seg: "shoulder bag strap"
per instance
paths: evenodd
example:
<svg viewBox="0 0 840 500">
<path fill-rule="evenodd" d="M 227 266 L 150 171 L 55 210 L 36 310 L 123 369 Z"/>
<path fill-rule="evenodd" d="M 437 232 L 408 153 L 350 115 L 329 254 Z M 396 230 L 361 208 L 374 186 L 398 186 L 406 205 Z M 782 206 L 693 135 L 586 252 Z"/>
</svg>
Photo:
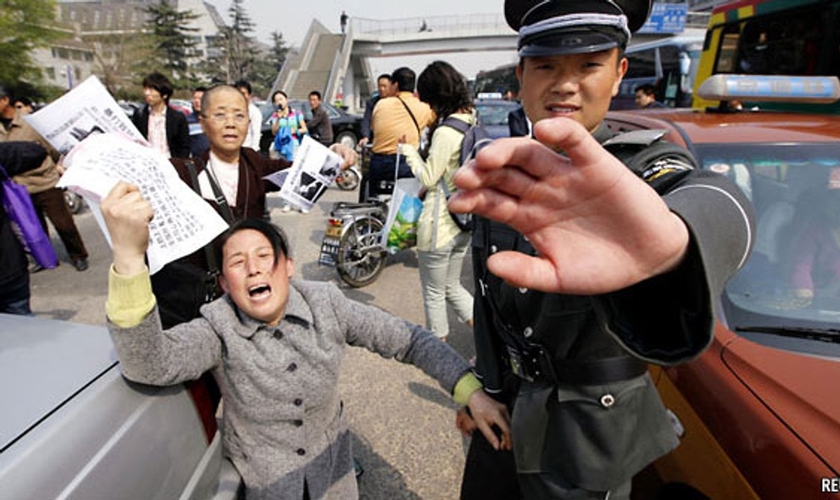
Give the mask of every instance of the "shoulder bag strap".
<svg viewBox="0 0 840 500">
<path fill-rule="evenodd" d="M 235 221 L 234 217 L 225 197 L 217 183 L 212 172 L 208 170 L 207 175 L 216 203 L 221 207 L 222 216 L 229 225 Z M 193 164 L 192 160 L 187 162 L 191 176 L 195 175 L 195 167 Z M 200 194 L 200 190 L 197 183 L 197 176 L 194 181 L 194 190 Z"/>
<path fill-rule="evenodd" d="M 211 243 L 207 243 L 203 248 L 208 265 L 209 270 L 211 274 L 215 275 L 219 273 L 219 267 L 216 261 L 215 254 Z M 197 172 L 193 160 L 187 160 L 185 163 L 189 172 L 192 185 L 194 191 L 201 196 L 199 184 L 197 177 Z M 218 194 L 216 194 L 218 187 L 212 177 L 208 172 L 208 176 L 211 185 L 214 191 L 214 195 L 218 198 Z M 230 210 L 223 195 L 221 197 L 223 201 L 223 211 L 227 212 L 227 215 L 230 215 Z M 233 219 L 227 221 L 229 225 Z"/>
<path fill-rule="evenodd" d="M 409 114 L 411 118 L 414 123 L 418 133 L 418 139 L 422 138 L 421 137 L 421 131 L 418 123 L 414 115 L 407 104 L 398 96 L 396 96 L 397 98 L 403 105 Z"/>
</svg>

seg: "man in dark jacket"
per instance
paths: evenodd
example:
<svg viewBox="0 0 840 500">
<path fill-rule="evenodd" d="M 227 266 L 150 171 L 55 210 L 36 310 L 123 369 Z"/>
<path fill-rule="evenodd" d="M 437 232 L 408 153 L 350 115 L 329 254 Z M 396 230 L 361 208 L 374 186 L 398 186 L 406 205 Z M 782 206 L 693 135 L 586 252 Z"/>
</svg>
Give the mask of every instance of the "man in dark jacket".
<svg viewBox="0 0 840 500">
<path fill-rule="evenodd" d="M 321 105 L 322 97 L 320 92 L 313 90 L 309 95 L 309 101 L 312 115 L 311 119 L 306 120 L 306 127 L 311 137 L 317 140 L 322 144 L 329 147 L 333 141 L 333 132 L 329 116 L 326 111 Z"/>
<path fill-rule="evenodd" d="M 508 120 L 509 132 L 511 137 L 530 136 L 530 123 L 526 117 L 524 109 L 521 106 L 508 113 Z"/>
<path fill-rule="evenodd" d="M 533 126 L 533 138 L 497 139 L 455 175 L 458 192 L 450 199 L 450 210 L 481 215 L 473 235 L 473 256 L 476 285 L 475 316 L 476 370 L 488 393 L 503 392 L 506 374 L 512 373 L 521 379 L 513 411 L 513 445 L 522 497 L 530 500 L 578 498 L 629 499 L 632 475 L 679 444 L 678 440 L 647 370 L 647 363 L 674 364 L 695 358 L 712 342 L 715 304 L 725 284 L 749 255 L 754 227 L 752 207 L 738 188 L 720 175 L 694 169 L 686 156 L 673 154 L 632 171 L 600 145 L 613 136 L 602 121 L 628 67 L 623 53 L 631 34 L 642 26 L 651 8 L 650 0 L 505 0 L 507 24 L 519 32 L 517 74 L 522 105 Z"/>
<path fill-rule="evenodd" d="M 3 207 L 3 193 L 0 189 L 0 313 L 31 315 L 30 302 L 30 288 L 27 257 L 21 244 L 11 227 L 8 216 Z M 11 177 L 39 167 L 47 156 L 47 150 L 38 144 L 33 142 L 10 141 L 0 143 L 0 164 L 4 169 L 7 175 Z M 6 180 L 0 177 L 0 181 Z"/>
<path fill-rule="evenodd" d="M 181 158 L 186 158 L 190 156 L 190 142 L 189 127 L 185 115 L 168 105 L 174 89 L 170 81 L 162 74 L 156 72 L 147 76 L 143 81 L 144 94 L 146 106 L 136 111 L 132 118 L 133 123 L 150 144 L 168 157 Z"/>
<path fill-rule="evenodd" d="M 373 143 L 373 132 L 371 126 L 373 110 L 378 102 L 382 99 L 391 96 L 392 85 L 391 74 L 380 74 L 377 79 L 377 92 L 366 103 L 365 110 L 361 124 L 361 132 L 362 136 L 357 144 L 363 148 Z M 367 201 L 368 195 L 369 161 L 362 163 L 362 176 L 359 187 L 359 202 Z"/>
</svg>

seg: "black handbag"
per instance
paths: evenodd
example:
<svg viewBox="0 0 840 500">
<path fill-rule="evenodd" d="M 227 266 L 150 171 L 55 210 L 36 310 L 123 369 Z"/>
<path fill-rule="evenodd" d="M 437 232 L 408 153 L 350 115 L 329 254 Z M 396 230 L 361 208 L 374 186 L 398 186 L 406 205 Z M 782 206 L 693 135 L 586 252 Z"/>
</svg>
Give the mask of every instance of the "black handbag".
<svg viewBox="0 0 840 500">
<path fill-rule="evenodd" d="M 157 302 L 163 328 L 167 329 L 181 323 L 190 321 L 199 316 L 201 306 L 216 299 L 223 293 L 217 281 L 220 273 L 212 242 L 204 245 L 203 250 L 207 264 L 207 269 L 202 268 L 191 256 L 183 257 L 167 264 L 151 277 L 152 286 Z M 232 212 L 212 175 L 207 175 L 216 201 L 221 207 L 222 216 L 229 225 L 233 220 Z M 195 164 L 190 160 L 185 162 L 190 174 L 192 187 L 200 195 Z"/>
</svg>

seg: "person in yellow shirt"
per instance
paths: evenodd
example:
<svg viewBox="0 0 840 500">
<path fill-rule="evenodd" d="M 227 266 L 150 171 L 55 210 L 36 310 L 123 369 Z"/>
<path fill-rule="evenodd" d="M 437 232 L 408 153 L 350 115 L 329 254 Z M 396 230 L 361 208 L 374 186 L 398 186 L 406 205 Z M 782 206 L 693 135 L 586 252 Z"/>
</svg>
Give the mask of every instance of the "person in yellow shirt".
<svg viewBox="0 0 840 500">
<path fill-rule="evenodd" d="M 424 132 L 434 121 L 434 114 L 428 104 L 420 101 L 414 94 L 416 79 L 414 71 L 406 67 L 400 67 L 392 73 L 391 79 L 395 92 L 392 96 L 380 99 L 373 111 L 371 126 L 373 134 L 373 145 L 371 149 L 369 195 L 374 196 L 391 193 L 394 179 L 414 176 L 403 156 L 397 154 L 400 142 L 403 137 L 405 143 L 419 149 Z"/>
</svg>

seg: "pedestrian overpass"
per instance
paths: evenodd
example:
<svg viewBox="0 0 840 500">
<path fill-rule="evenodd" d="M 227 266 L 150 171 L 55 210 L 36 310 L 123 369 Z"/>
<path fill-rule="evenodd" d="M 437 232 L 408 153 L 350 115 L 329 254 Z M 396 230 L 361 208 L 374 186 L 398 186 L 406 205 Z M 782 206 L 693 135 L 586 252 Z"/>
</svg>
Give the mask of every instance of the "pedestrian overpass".
<svg viewBox="0 0 840 500">
<path fill-rule="evenodd" d="M 460 16 L 443 16 L 380 21 L 360 18 L 350 18 L 344 34 L 334 34 L 314 18 L 299 50 L 289 56 L 274 82 L 271 92 L 279 89 L 287 92 L 290 98 L 306 99 L 311 89 L 321 90 L 325 101 L 332 102 L 339 100 L 351 110 L 361 110 L 375 89 L 375 75 L 371 74 L 369 58 L 392 57 L 460 52 L 515 51 L 516 33 L 509 28 L 501 14 L 473 14 Z"/>
<path fill-rule="evenodd" d="M 376 83 L 369 62 L 371 58 L 409 56 L 432 54 L 502 51 L 515 52 L 517 35 L 507 24 L 502 14 L 466 14 L 462 15 L 386 20 L 350 18 L 345 33 L 333 33 L 317 20 L 313 20 L 301 46 L 297 51 L 291 51 L 273 84 L 269 96 L 276 90 L 284 90 L 291 98 L 306 99 L 311 90 L 321 90 L 325 102 L 339 101 L 351 111 L 357 112 L 364 109 L 364 104 L 374 91 Z M 637 34 L 631 43 L 639 43 L 668 36 L 661 34 Z M 701 22 L 705 29 L 705 18 Z M 689 26 L 692 20 L 689 12 Z"/>
</svg>

